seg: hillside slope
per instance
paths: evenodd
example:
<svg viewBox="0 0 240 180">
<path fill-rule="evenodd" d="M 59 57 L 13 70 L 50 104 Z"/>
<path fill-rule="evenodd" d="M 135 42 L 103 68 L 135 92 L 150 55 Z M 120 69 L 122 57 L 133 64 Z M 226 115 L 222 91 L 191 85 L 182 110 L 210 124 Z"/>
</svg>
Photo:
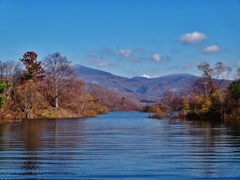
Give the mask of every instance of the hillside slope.
<svg viewBox="0 0 240 180">
<path fill-rule="evenodd" d="M 189 74 L 174 74 L 153 78 L 138 77 L 128 78 L 114 75 L 110 73 L 103 71 L 86 67 L 81 65 L 73 65 L 72 68 L 76 73 L 80 74 L 80 78 L 88 84 L 92 84 L 99 85 L 93 89 L 98 89 L 102 87 L 107 89 L 116 92 L 123 97 L 126 97 L 134 100 L 137 102 L 156 102 L 160 100 L 163 96 L 166 91 L 170 90 L 176 94 L 182 94 L 186 93 L 190 86 L 193 82 L 200 78 L 200 77 Z M 227 81 L 224 84 L 225 88 L 231 81 Z"/>
<path fill-rule="evenodd" d="M 142 110 L 142 108 L 140 104 L 131 97 L 132 98 L 128 98 L 122 94 L 105 88 L 95 84 L 87 84 L 87 91 L 91 93 L 93 96 L 97 97 L 100 102 L 100 105 L 108 107 L 110 111 L 133 111 Z"/>
</svg>

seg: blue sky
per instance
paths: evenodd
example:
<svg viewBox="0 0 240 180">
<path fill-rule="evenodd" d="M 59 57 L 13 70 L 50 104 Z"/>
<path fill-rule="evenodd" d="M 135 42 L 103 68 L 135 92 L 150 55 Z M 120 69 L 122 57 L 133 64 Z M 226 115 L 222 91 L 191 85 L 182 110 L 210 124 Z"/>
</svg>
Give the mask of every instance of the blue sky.
<svg viewBox="0 0 240 180">
<path fill-rule="evenodd" d="M 166 75 L 174 73 L 190 73 L 196 75 L 201 75 L 197 68 L 199 63 L 207 62 L 213 65 L 217 62 L 222 62 L 233 68 L 231 78 L 240 66 L 240 0 L 183 0 L 179 1 L 175 0 L 0 0 L 0 61 L 17 60 L 27 51 L 33 51 L 37 53 L 39 62 L 46 55 L 57 52 L 71 60 L 73 64 L 80 64 L 85 66 L 102 70 L 118 75 L 128 77 L 139 76 L 154 77 Z"/>
</svg>

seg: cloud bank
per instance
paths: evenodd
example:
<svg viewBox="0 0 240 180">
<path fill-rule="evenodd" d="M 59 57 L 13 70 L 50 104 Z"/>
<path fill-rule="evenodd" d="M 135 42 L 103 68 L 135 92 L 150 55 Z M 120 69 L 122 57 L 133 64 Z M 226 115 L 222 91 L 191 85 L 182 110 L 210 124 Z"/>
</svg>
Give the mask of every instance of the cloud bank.
<svg viewBox="0 0 240 180">
<path fill-rule="evenodd" d="M 211 45 L 213 46 L 209 46 L 203 49 L 201 49 L 201 52 L 206 53 L 216 53 L 220 51 L 220 47 L 216 45 Z"/>
<path fill-rule="evenodd" d="M 197 31 L 195 31 L 191 33 L 188 33 L 181 35 L 179 40 L 183 43 L 188 44 L 196 44 L 208 38 L 209 37 L 205 34 L 201 33 Z"/>
</svg>

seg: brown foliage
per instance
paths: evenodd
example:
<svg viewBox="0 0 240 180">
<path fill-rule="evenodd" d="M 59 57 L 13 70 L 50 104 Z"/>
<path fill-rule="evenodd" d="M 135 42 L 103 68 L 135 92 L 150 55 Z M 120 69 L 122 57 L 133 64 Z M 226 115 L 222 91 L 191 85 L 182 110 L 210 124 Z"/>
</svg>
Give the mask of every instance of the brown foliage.
<svg viewBox="0 0 240 180">
<path fill-rule="evenodd" d="M 61 78 L 58 82 L 57 94 L 56 95 L 56 90 L 53 84 L 49 81 L 48 76 L 40 83 L 40 90 L 43 95 L 46 99 L 49 105 L 53 107 L 56 107 L 56 98 L 58 98 L 58 106 L 65 108 L 67 108 L 71 107 L 73 102 L 75 102 L 78 98 L 78 97 L 82 95 L 84 91 L 85 84 L 84 82 L 79 80 L 77 75 L 74 73 L 72 73 L 66 78 L 65 79 Z"/>
<path fill-rule="evenodd" d="M 45 69 L 46 69 L 46 80 L 45 84 L 47 84 L 48 90 L 48 97 L 50 98 L 50 102 L 51 106 L 58 108 L 59 108 L 59 106 L 60 100 L 62 96 L 65 96 L 66 90 L 69 85 L 73 86 L 74 85 L 69 83 L 73 78 L 74 80 L 78 78 L 77 74 L 76 74 L 71 70 L 70 65 L 71 62 L 67 60 L 68 59 L 60 54 L 61 53 L 55 52 L 57 53 L 50 54 L 46 56 L 43 60 L 43 64 Z"/>
<path fill-rule="evenodd" d="M 37 82 L 37 81 L 41 81 L 45 75 L 45 72 L 41 65 L 41 61 L 37 62 L 36 60 L 37 58 L 37 54 L 34 52 L 26 52 L 20 60 L 25 66 L 26 70 L 24 70 L 22 78 L 24 79 L 22 80 L 33 80 Z"/>
<path fill-rule="evenodd" d="M 169 90 L 170 91 L 166 91 L 163 97 L 160 101 L 160 105 L 161 103 L 163 107 L 164 105 L 165 107 L 169 113 L 170 113 L 181 110 L 182 106 L 181 107 L 183 100 L 183 98 L 175 95 L 174 94 L 173 92 Z"/>
<path fill-rule="evenodd" d="M 28 81 L 23 84 L 16 87 L 12 90 L 11 96 L 11 100 L 7 102 L 6 108 L 11 109 L 12 109 L 13 112 L 18 112 L 19 116 L 21 113 L 21 118 L 31 118 L 35 117 L 36 111 L 38 111 L 40 109 L 44 109 L 46 106 L 46 102 L 44 98 L 39 91 L 37 84 L 31 81 Z"/>
<path fill-rule="evenodd" d="M 57 59 L 50 59 L 51 61 L 45 61 L 56 65 L 51 66 L 47 66 L 47 76 L 45 76 L 44 71 L 41 66 L 41 62 L 36 62 L 37 54 L 33 52 L 26 52 L 21 60 L 24 63 L 26 70 L 22 72 L 22 76 L 16 76 L 17 72 L 21 71 L 16 71 L 18 66 L 16 66 L 16 70 L 13 72 L 4 68 L 15 64 L 13 63 L 7 63 L 5 64 L 0 62 L 0 78 L 2 81 L 11 83 L 6 90 L 5 96 L 7 97 L 6 103 L 2 109 L 0 109 L 0 121 L 2 121 L 27 118 L 50 118 L 73 117 L 91 117 L 101 113 L 108 113 L 108 109 L 101 106 L 98 100 L 91 95 L 85 92 L 85 83 L 78 78 L 80 77 L 70 69 L 69 63 L 71 63 L 64 58 Z M 53 54 L 59 58 L 59 54 Z M 51 68 L 55 68 L 55 70 L 51 72 Z M 22 82 L 17 80 L 22 79 Z"/>
<path fill-rule="evenodd" d="M 95 85 L 90 85 L 91 87 L 90 93 L 99 100 L 100 105 L 105 106 L 111 111 L 137 111 L 141 110 L 141 108 L 139 104 L 133 100 L 126 98 L 111 90 Z"/>
</svg>

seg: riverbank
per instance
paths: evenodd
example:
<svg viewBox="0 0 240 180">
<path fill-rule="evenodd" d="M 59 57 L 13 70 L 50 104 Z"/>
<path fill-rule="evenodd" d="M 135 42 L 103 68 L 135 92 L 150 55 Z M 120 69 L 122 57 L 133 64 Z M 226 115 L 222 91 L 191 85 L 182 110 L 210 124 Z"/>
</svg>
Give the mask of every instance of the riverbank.
<svg viewBox="0 0 240 180">
<path fill-rule="evenodd" d="M 99 107 L 96 109 L 87 109 L 81 112 L 82 113 L 77 113 L 67 109 L 62 108 L 58 108 L 58 109 L 51 107 L 46 108 L 46 109 L 38 111 L 33 110 L 29 111 L 28 116 L 27 118 L 26 117 L 25 112 L 15 111 L 13 111 L 5 109 L 0 109 L 0 125 L 6 123 L 10 123 L 16 121 L 20 121 L 24 119 L 54 119 L 67 118 L 78 118 L 91 117 L 95 117 L 99 114 L 107 114 L 108 112 L 108 108 L 106 107 Z"/>
</svg>

